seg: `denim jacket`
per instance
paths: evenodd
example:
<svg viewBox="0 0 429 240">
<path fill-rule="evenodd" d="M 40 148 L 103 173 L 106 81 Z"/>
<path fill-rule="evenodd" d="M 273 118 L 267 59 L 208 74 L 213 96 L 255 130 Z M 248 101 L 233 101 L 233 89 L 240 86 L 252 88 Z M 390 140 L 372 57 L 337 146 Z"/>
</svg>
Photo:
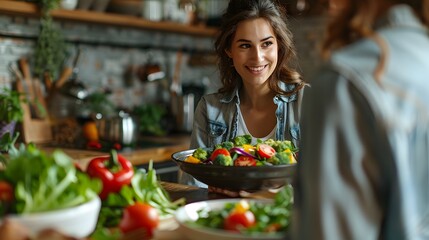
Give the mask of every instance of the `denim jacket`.
<svg viewBox="0 0 429 240">
<path fill-rule="evenodd" d="M 324 67 L 310 83 L 312 87 L 307 91 L 302 108 L 300 154 L 294 203 L 293 239 L 327 239 L 331 240 L 352 239 L 429 239 L 429 31 L 424 27 L 408 5 L 396 5 L 390 9 L 385 19 L 379 22 L 376 31 L 387 45 L 388 52 L 386 66 L 380 82 L 373 78 L 373 74 L 379 60 L 380 49 L 373 39 L 363 39 L 334 52 L 329 63 Z"/>
<path fill-rule="evenodd" d="M 191 140 L 190 149 L 201 147 L 208 148 L 220 143 L 231 139 L 235 137 L 238 129 L 238 114 L 240 102 L 239 95 L 240 85 L 233 92 L 227 93 L 214 93 L 203 96 L 199 102 L 195 111 L 194 117 L 193 130 L 191 136 Z M 290 96 L 285 96 L 279 95 L 275 96 L 273 100 L 277 107 L 276 115 L 277 119 L 277 125 L 275 137 L 278 140 L 291 140 L 297 148 L 298 147 L 300 130 L 299 127 L 299 108 L 304 90 L 300 90 L 299 92 Z M 179 182 L 192 185 L 195 184 L 194 179 L 187 174 L 179 171 Z M 281 83 L 282 89 L 288 90 L 292 90 L 294 85 Z M 207 187 L 197 181 L 196 186 Z"/>
</svg>

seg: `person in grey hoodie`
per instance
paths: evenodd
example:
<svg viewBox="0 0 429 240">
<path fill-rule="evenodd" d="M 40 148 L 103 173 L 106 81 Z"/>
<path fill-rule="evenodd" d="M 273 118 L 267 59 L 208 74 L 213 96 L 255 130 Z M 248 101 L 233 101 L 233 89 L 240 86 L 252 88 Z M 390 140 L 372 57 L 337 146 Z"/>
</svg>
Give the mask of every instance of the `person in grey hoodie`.
<svg viewBox="0 0 429 240">
<path fill-rule="evenodd" d="M 328 60 L 319 73 L 310 80 L 311 87 L 306 92 L 302 108 L 300 151 L 298 162 L 297 182 L 295 186 L 293 231 L 292 239 L 326 239 L 330 240 L 377 239 L 429 239 L 429 27 L 429 0 L 330 0 L 330 5 L 333 16 L 332 21 L 328 26 L 323 48 Z"/>
</svg>

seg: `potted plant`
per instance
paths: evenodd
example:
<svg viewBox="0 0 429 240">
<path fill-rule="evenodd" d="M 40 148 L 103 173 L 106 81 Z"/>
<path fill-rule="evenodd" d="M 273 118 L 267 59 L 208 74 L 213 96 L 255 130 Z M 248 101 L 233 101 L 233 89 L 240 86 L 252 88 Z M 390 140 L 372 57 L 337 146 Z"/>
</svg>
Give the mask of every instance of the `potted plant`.
<svg viewBox="0 0 429 240">
<path fill-rule="evenodd" d="M 8 150 L 4 149 L 11 141 L 12 143 L 16 123 L 22 122 L 23 118 L 24 112 L 20 104 L 24 101 L 22 94 L 18 91 L 6 88 L 3 88 L 0 92 L 0 150 Z"/>
</svg>

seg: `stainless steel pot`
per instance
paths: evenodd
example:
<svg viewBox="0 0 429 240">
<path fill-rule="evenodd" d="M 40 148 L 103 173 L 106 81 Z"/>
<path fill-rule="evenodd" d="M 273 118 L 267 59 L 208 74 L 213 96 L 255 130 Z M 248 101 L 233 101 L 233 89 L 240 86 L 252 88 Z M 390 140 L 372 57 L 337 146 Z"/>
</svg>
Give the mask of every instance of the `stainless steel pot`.
<svg viewBox="0 0 429 240">
<path fill-rule="evenodd" d="M 118 116 L 106 118 L 97 119 L 96 124 L 100 139 L 106 141 L 116 143 L 120 143 L 123 145 L 131 145 L 137 141 L 138 133 L 137 124 L 134 118 L 125 112 L 121 111 Z"/>
</svg>

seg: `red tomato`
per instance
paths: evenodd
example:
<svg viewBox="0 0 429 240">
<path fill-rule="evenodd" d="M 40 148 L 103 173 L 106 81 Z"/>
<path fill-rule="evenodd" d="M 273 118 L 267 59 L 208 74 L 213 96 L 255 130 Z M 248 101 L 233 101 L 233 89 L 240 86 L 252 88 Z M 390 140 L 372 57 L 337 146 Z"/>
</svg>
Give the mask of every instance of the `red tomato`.
<svg viewBox="0 0 429 240">
<path fill-rule="evenodd" d="M 94 149 L 98 150 L 102 148 L 102 146 L 100 142 L 96 141 L 88 141 L 86 144 L 87 149 Z"/>
<path fill-rule="evenodd" d="M 275 149 L 269 145 L 265 144 L 259 144 L 257 149 L 259 156 L 261 156 L 263 158 L 269 158 L 273 157 L 276 153 Z"/>
<path fill-rule="evenodd" d="M 238 231 L 243 228 L 247 228 L 250 227 L 255 224 L 255 218 L 254 214 L 250 211 L 241 212 L 235 211 L 234 211 L 225 219 L 224 224 L 224 229 L 232 231 Z"/>
<path fill-rule="evenodd" d="M 230 156 L 230 155 L 229 151 L 225 148 L 218 148 L 220 149 L 215 149 L 211 155 L 210 158 L 211 160 L 215 160 L 218 155 L 221 155 Z"/>
<path fill-rule="evenodd" d="M 254 158 L 247 156 L 240 156 L 235 160 L 234 161 L 234 166 L 256 166 L 257 162 Z"/>
<path fill-rule="evenodd" d="M 119 143 L 114 143 L 112 147 L 113 147 L 113 149 L 117 150 L 121 150 L 122 149 L 122 145 Z"/>
<path fill-rule="evenodd" d="M 0 202 L 9 202 L 13 200 L 14 198 L 14 190 L 12 186 L 12 185 L 5 181 L 0 181 Z"/>
<path fill-rule="evenodd" d="M 152 237 L 155 230 L 159 223 L 159 215 L 157 210 L 150 205 L 145 203 L 136 203 L 133 205 L 131 205 L 125 208 L 122 218 L 119 225 L 120 230 L 125 233 L 142 228 L 146 230 L 149 237 Z"/>
</svg>

